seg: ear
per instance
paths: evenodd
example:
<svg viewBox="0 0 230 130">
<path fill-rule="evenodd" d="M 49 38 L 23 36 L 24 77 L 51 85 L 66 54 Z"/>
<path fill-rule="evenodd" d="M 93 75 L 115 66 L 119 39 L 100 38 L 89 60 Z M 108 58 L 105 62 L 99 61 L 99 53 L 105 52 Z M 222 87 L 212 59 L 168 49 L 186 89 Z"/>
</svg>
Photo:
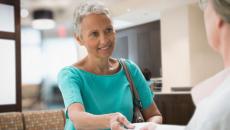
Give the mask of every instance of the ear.
<svg viewBox="0 0 230 130">
<path fill-rule="evenodd" d="M 75 32 L 74 37 L 78 44 L 79 43 L 81 45 L 83 45 L 82 37 L 78 35 L 77 35 Z"/>
<path fill-rule="evenodd" d="M 222 28 L 224 24 L 224 23 L 223 19 L 219 18 L 217 21 L 217 26 L 218 30 Z"/>
</svg>

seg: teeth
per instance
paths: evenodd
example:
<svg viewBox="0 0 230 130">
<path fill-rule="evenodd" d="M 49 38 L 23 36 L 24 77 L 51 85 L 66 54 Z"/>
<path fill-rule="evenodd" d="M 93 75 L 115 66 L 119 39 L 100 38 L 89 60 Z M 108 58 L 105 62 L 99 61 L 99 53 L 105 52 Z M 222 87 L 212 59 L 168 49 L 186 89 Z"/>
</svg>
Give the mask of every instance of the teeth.
<svg viewBox="0 0 230 130">
<path fill-rule="evenodd" d="M 109 48 L 109 46 L 105 46 L 107 47 L 98 48 L 104 50 Z"/>
</svg>

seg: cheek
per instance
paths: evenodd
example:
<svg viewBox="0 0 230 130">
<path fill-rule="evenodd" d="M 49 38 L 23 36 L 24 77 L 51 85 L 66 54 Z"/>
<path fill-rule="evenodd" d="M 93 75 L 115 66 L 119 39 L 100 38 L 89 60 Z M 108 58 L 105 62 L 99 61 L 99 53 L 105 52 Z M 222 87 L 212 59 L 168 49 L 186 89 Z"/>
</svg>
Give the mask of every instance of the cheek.
<svg viewBox="0 0 230 130">
<path fill-rule="evenodd" d="M 115 43 L 116 35 L 114 34 L 113 33 L 110 37 L 110 41 L 114 44 Z"/>
<path fill-rule="evenodd" d="M 213 36 L 213 32 L 212 27 L 210 23 L 206 22 L 205 26 L 206 28 L 207 39 L 209 44 L 212 45 L 212 43 L 213 39 L 212 41 Z"/>
<path fill-rule="evenodd" d="M 94 40 L 89 40 L 89 42 L 88 40 L 86 44 L 84 44 L 84 45 L 89 52 L 90 52 L 94 51 L 97 46 L 97 42 Z"/>
<path fill-rule="evenodd" d="M 204 18 L 205 26 L 207 37 L 208 42 L 210 46 L 214 49 L 216 49 L 216 32 L 217 34 L 215 27 L 215 21 L 212 16 L 211 18 L 210 15 L 206 14 L 205 13 Z"/>
<path fill-rule="evenodd" d="M 218 51 L 219 47 L 219 39 L 218 24 L 217 20 L 218 22 L 217 18 L 218 19 L 211 5 L 209 4 L 207 8 L 204 13 L 204 19 L 206 31 L 207 37 L 208 42 L 211 47 L 216 51 Z"/>
<path fill-rule="evenodd" d="M 212 25 L 214 24 L 208 24 L 210 25 L 206 25 L 207 30 L 206 28 L 207 34 L 207 39 L 210 46 L 215 50 L 219 49 L 218 48 L 217 33 L 217 32 L 214 26 Z"/>
</svg>

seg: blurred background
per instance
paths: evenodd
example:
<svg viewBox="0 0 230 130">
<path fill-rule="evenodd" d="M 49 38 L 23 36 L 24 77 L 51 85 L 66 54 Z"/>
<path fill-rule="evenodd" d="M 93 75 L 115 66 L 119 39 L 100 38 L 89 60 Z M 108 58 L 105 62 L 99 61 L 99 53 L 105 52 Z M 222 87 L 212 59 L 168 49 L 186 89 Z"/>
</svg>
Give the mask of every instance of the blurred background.
<svg viewBox="0 0 230 130">
<path fill-rule="evenodd" d="M 195 0 L 104 0 L 99 0 L 111 9 L 113 17 L 113 22 L 114 26 L 117 31 L 116 48 L 113 56 L 117 58 L 121 57 L 131 59 L 142 68 L 148 68 L 151 72 L 152 90 L 159 93 L 173 93 L 178 91 L 187 92 L 196 84 L 210 76 L 222 68 L 221 60 L 208 46 L 204 28 L 202 12 L 199 8 Z M 21 57 L 22 91 L 22 110 L 34 110 L 64 108 L 62 97 L 58 88 L 57 81 L 57 75 L 61 68 L 72 64 L 86 55 L 85 48 L 78 45 L 73 36 L 73 14 L 75 7 L 84 0 L 21 0 Z M 47 17 L 46 21 L 38 21 L 42 17 Z"/>
</svg>

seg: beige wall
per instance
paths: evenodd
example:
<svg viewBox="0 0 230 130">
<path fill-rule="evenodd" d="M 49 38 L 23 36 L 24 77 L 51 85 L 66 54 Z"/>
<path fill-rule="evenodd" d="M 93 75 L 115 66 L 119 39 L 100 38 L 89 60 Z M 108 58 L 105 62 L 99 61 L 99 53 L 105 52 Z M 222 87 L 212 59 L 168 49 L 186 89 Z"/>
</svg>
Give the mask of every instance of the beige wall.
<svg viewBox="0 0 230 130">
<path fill-rule="evenodd" d="M 209 77 L 221 69 L 223 65 L 220 58 L 216 53 L 212 51 L 208 45 L 204 28 L 202 13 L 196 4 L 189 4 L 191 5 L 186 5 L 171 9 L 166 10 L 161 13 L 161 22 L 162 56 L 162 69 L 163 91 L 168 93 L 172 87 L 187 87 L 196 85 L 199 82 Z"/>
<path fill-rule="evenodd" d="M 214 74 L 220 70 L 223 69 L 223 63 L 221 57 L 215 52 L 212 49 L 208 44 L 206 35 L 205 30 L 203 17 L 203 13 L 196 4 L 192 4 L 188 6 L 189 12 L 188 10 L 189 20 L 189 37 L 190 49 L 191 55 L 190 53 L 191 69 L 191 85 L 193 86 L 200 82 L 204 79 L 206 79 Z"/>
<path fill-rule="evenodd" d="M 190 70 L 189 72 L 190 65 L 188 57 L 189 57 L 189 48 L 188 39 L 189 41 L 188 35 L 189 37 L 188 28 L 188 10 L 186 6 L 176 8 L 172 9 L 166 10 L 165 11 L 161 13 L 161 35 L 162 43 L 161 41 L 162 49 L 162 69 L 163 91 L 169 91 L 169 86 L 186 86 L 190 85 Z"/>
</svg>

